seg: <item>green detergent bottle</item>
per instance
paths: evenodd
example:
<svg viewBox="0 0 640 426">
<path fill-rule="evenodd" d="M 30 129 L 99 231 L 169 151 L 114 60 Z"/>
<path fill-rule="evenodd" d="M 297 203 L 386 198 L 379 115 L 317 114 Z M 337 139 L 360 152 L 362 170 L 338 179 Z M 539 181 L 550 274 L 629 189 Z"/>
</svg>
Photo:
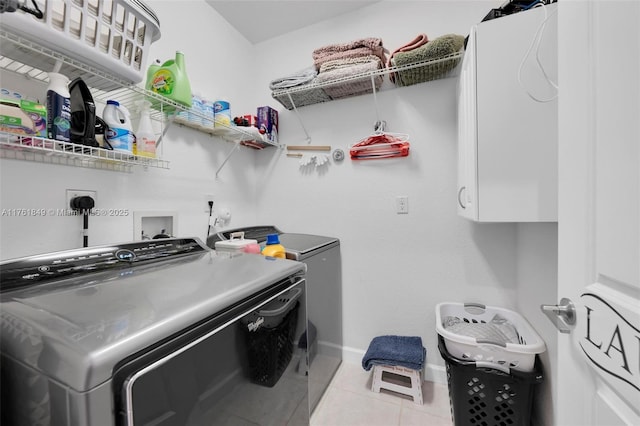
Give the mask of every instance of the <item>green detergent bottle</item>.
<svg viewBox="0 0 640 426">
<path fill-rule="evenodd" d="M 150 65 L 147 72 L 146 89 L 155 93 L 165 96 L 170 99 L 189 108 L 192 106 L 192 97 L 190 84 L 187 76 L 183 52 L 176 51 L 175 59 L 168 60 L 161 65 L 157 64 Z"/>
</svg>

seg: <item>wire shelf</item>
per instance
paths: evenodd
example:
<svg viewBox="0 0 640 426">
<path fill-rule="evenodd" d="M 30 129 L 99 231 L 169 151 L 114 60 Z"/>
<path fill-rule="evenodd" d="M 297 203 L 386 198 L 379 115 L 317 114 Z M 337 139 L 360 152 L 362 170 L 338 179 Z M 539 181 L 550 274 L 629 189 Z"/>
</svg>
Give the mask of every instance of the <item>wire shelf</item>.
<svg viewBox="0 0 640 426">
<path fill-rule="evenodd" d="M 460 51 L 455 53 L 436 59 L 398 66 L 393 66 L 351 75 L 323 82 L 315 81 L 286 89 L 272 91 L 272 97 L 280 102 L 286 108 L 290 110 L 297 107 L 335 100 L 329 97 L 316 96 L 308 102 L 300 104 L 296 103 L 291 95 L 297 95 L 295 99 L 304 99 L 305 94 L 311 92 L 339 86 L 342 93 L 352 92 L 354 96 L 361 95 L 379 90 L 412 85 L 440 79 L 453 77 L 457 75 L 456 71 L 465 51 Z M 367 91 L 362 91 L 362 84 L 371 81 Z M 392 74 L 396 76 L 395 82 L 383 78 Z M 398 78 L 407 75 L 411 78 Z"/>
<path fill-rule="evenodd" d="M 0 68 L 22 74 L 40 81 L 48 82 L 47 70 L 53 70 L 57 62 L 62 64 L 60 73 L 70 76 L 81 77 L 88 86 L 100 90 L 112 90 L 132 84 L 96 68 L 38 44 L 5 30 L 0 30 Z"/>
<path fill-rule="evenodd" d="M 174 123 L 198 130 L 221 138 L 231 142 L 243 144 L 254 148 L 261 149 L 270 146 L 277 147 L 279 145 L 272 142 L 262 134 L 259 133 L 257 128 L 253 127 L 233 126 L 227 126 L 223 124 L 215 123 L 212 121 L 196 122 L 178 116 L 174 119 Z M 209 120 L 208 116 L 205 120 Z"/>
<path fill-rule="evenodd" d="M 134 156 L 125 152 L 107 150 L 100 148 L 53 140 L 44 138 L 14 134 L 0 131 L 0 157 L 5 158 L 40 162 L 51 164 L 58 164 L 118 171 L 131 171 L 133 166 L 138 166 L 165 169 L 169 169 L 169 162 L 159 159 Z"/>
<path fill-rule="evenodd" d="M 134 118 L 137 114 L 136 101 L 143 100 L 151 101 L 150 115 L 152 119 L 161 123 L 162 135 L 157 139 L 160 143 L 171 123 L 176 122 L 230 141 L 255 148 L 270 146 L 279 146 L 244 128 L 216 123 L 214 128 L 213 117 L 201 115 L 172 100 L 109 74 L 92 66 L 40 45 L 13 33 L 0 29 L 0 69 L 22 76 L 29 80 L 48 83 L 48 70 L 52 70 L 57 64 L 61 64 L 60 74 L 82 78 L 91 89 L 93 100 L 106 104 L 107 100 L 116 100 L 130 110 Z M 0 157 L 123 171 L 130 171 L 133 166 L 153 167 L 168 169 L 169 162 L 155 159 L 150 159 L 102 149 L 0 132 Z M 210 125 L 195 125 L 180 118 L 181 112 L 188 112 L 190 116 L 198 117 L 202 123 L 210 122 Z"/>
</svg>

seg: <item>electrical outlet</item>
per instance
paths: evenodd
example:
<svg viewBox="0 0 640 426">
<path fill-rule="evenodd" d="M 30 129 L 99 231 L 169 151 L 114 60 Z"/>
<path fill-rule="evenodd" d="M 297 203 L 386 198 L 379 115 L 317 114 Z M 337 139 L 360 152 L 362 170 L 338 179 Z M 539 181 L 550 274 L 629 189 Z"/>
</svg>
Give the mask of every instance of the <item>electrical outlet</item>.
<svg viewBox="0 0 640 426">
<path fill-rule="evenodd" d="M 396 199 L 396 210 L 397 214 L 408 214 L 409 210 L 408 201 L 408 196 L 397 196 Z"/>
<path fill-rule="evenodd" d="M 77 197 L 88 196 L 92 197 L 94 201 L 96 206 L 98 205 L 97 196 L 97 191 L 89 190 L 66 189 L 66 199 L 65 208 L 70 209 L 70 204 L 72 199 Z"/>
</svg>

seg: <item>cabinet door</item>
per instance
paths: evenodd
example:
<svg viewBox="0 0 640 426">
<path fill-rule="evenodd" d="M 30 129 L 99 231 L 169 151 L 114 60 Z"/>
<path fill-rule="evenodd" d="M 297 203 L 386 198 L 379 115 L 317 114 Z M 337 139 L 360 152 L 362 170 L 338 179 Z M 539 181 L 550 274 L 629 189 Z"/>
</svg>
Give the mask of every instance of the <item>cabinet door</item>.
<svg viewBox="0 0 640 426">
<path fill-rule="evenodd" d="M 471 103 L 474 95 L 476 100 L 475 106 L 465 106 L 461 129 L 474 127 L 463 122 L 472 119 L 475 111 L 475 135 L 466 134 L 471 130 L 462 130 L 460 146 L 466 160 L 461 164 L 466 181 L 462 196 L 468 204 L 462 215 L 483 222 L 533 222 L 557 220 L 557 102 L 554 88 L 547 80 L 537 61 L 538 56 L 546 73 L 552 81 L 557 81 L 557 26 L 554 6 L 547 6 L 480 23 L 472 30 L 465 57 L 471 57 L 475 63 L 475 80 L 463 74 L 460 84 L 468 91 L 460 99 L 462 104 Z M 537 49 L 534 42 L 541 24 L 548 17 L 547 24 Z M 469 208 L 477 210 L 475 215 L 468 215 Z M 476 192 L 472 192 L 471 183 L 476 183 Z M 474 136 L 476 147 L 469 147 Z M 466 80 L 476 84 L 462 83 Z"/>
<path fill-rule="evenodd" d="M 476 104 L 475 39 L 475 28 L 471 28 L 466 50 L 461 67 L 458 89 L 458 177 L 457 206 L 458 214 L 469 219 L 478 220 L 477 185 L 477 127 Z"/>
</svg>

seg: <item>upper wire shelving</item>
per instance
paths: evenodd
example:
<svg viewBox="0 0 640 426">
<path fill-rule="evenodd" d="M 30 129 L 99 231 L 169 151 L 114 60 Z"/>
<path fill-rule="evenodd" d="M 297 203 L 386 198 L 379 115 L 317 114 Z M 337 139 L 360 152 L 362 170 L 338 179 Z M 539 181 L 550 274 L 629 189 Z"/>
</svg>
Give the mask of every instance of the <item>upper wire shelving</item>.
<svg viewBox="0 0 640 426">
<path fill-rule="evenodd" d="M 60 67 L 59 72 L 67 76 L 80 77 L 91 89 L 94 100 L 103 103 L 110 99 L 116 99 L 131 111 L 136 111 L 136 101 L 146 99 L 152 103 L 151 118 L 161 123 L 161 135 L 158 139 L 158 145 L 168 129 L 181 112 L 186 112 L 187 108 L 179 103 L 109 74 L 93 66 L 31 41 L 13 33 L 0 29 L 0 69 L 20 75 L 27 79 L 44 83 L 48 82 L 48 71 Z M 128 154 L 38 138 L 29 138 L 0 131 L 0 157 L 82 166 L 115 170 L 130 170 L 134 166 L 154 167 L 165 169 L 169 169 L 169 162 L 157 159 L 133 156 Z M 202 123 L 210 120 L 210 124 L 197 129 L 233 142 L 237 145 L 247 141 L 257 140 L 264 145 L 277 145 L 247 129 L 217 123 L 214 127 L 213 118 L 201 116 Z M 197 113 L 189 111 L 192 115 Z"/>
<path fill-rule="evenodd" d="M 0 157 L 14 159 L 40 162 L 44 163 L 93 168 L 117 171 L 130 171 L 134 166 L 151 167 L 163 169 L 169 169 L 169 162 L 159 159 L 136 156 L 123 152 L 87 146 L 37 137 L 12 134 L 13 133 L 0 132 Z"/>
<path fill-rule="evenodd" d="M 271 96 L 289 110 L 293 110 L 306 136 L 307 143 L 311 143 L 311 137 L 298 110 L 299 107 L 338 100 L 361 95 L 373 94 L 374 105 L 376 113 L 376 122 L 382 122 L 379 111 L 377 97 L 377 92 L 398 87 L 403 87 L 456 76 L 464 54 L 464 49 L 454 53 L 437 58 L 398 66 L 392 66 L 349 75 L 321 82 L 315 80 L 309 83 L 273 91 Z M 331 97 L 329 93 L 335 93 L 339 97 Z"/>
<path fill-rule="evenodd" d="M 274 90 L 271 94 L 273 98 L 279 101 L 289 110 L 299 107 L 324 102 L 328 102 L 353 96 L 363 95 L 378 91 L 399 87 L 403 87 L 455 76 L 457 68 L 464 54 L 463 49 L 461 51 L 435 59 L 426 60 L 399 66 L 391 66 L 365 72 L 353 74 L 321 82 L 315 81 L 285 89 Z M 306 103 L 302 105 L 296 104 L 293 95 L 299 95 L 316 90 L 321 90 L 338 87 L 343 95 L 339 98 L 326 97 L 322 98 L 318 97 L 314 98 L 314 102 Z M 371 86 L 363 90 L 363 83 L 371 81 Z M 395 75 L 395 82 L 383 77 Z"/>
</svg>

